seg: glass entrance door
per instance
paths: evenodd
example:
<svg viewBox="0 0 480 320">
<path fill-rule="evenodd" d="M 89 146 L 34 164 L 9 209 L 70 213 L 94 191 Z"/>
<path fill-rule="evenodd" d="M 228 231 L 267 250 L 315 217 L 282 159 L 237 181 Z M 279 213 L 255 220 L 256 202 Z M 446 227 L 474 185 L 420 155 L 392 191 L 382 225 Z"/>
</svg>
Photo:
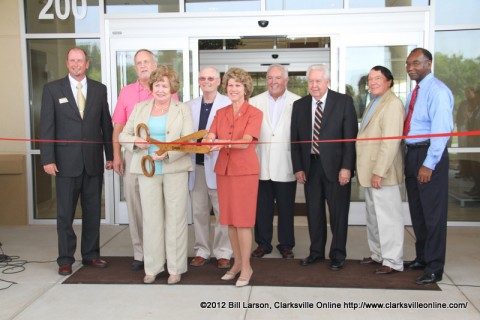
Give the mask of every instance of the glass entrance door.
<svg viewBox="0 0 480 320">
<path fill-rule="evenodd" d="M 157 65 L 167 65 L 173 68 L 179 75 L 181 87 L 178 92 L 179 101 L 184 101 L 183 97 L 190 97 L 189 77 L 188 75 L 189 71 L 188 46 L 178 38 L 127 38 L 119 37 L 110 39 L 109 58 L 110 72 L 109 77 L 111 100 L 111 109 L 112 115 L 116 105 L 119 92 L 123 87 L 136 81 L 137 77 L 134 68 L 134 55 L 140 49 L 147 49 L 153 52 L 157 60 Z M 128 215 L 123 185 L 123 178 L 114 173 L 113 183 L 114 203 L 115 212 L 114 219 L 116 224 L 124 224 L 128 223 Z"/>
</svg>

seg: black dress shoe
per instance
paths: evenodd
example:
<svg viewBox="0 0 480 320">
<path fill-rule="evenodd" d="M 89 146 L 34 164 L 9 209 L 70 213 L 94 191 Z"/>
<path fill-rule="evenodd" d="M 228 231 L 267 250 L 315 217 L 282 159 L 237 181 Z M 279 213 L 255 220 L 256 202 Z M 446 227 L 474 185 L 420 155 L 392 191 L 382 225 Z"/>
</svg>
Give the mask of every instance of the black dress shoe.
<svg viewBox="0 0 480 320">
<path fill-rule="evenodd" d="M 412 270 L 421 270 L 425 269 L 425 264 L 421 263 L 416 260 L 414 260 L 412 261 L 404 262 L 404 268 Z"/>
<path fill-rule="evenodd" d="M 430 284 L 435 283 L 442 280 L 442 276 L 441 274 L 429 273 L 424 273 L 424 274 L 416 279 L 416 283 L 420 285 Z"/>
<path fill-rule="evenodd" d="M 300 261 L 300 265 L 305 266 L 306 266 L 322 261 L 326 258 L 319 256 L 314 257 L 316 256 L 309 255 L 308 257 Z"/>
<path fill-rule="evenodd" d="M 338 271 L 343 268 L 344 264 L 344 260 L 341 260 L 333 259 L 330 264 L 330 269 L 333 271 Z"/>
<path fill-rule="evenodd" d="M 135 271 L 143 270 L 144 268 L 144 262 L 142 262 L 144 261 L 134 260 L 131 265 L 131 269 Z"/>
</svg>

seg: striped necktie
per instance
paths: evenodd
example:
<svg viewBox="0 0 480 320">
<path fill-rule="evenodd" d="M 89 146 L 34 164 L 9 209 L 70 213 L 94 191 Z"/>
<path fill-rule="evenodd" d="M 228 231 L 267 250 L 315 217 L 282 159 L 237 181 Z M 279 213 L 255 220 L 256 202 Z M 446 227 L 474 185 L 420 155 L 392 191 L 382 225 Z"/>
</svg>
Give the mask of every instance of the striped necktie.
<svg viewBox="0 0 480 320">
<path fill-rule="evenodd" d="M 312 147 L 313 153 L 317 155 L 320 154 L 319 142 L 318 142 L 320 138 L 320 132 L 321 124 L 323 116 L 322 104 L 321 100 L 316 102 L 317 106 L 315 112 L 315 118 L 313 132 L 313 138 Z"/>
</svg>

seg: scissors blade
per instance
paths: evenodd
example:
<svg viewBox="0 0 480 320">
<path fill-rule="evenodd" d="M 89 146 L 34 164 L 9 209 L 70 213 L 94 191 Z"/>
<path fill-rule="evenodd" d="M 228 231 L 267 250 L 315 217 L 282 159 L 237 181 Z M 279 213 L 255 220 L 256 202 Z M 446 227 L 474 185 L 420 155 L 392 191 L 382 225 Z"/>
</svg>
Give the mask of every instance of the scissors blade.
<svg viewBox="0 0 480 320">
<path fill-rule="evenodd" d="M 155 152 L 159 155 L 160 155 L 168 151 L 175 151 L 193 153 L 198 153 L 205 154 L 210 152 L 210 148 L 206 146 L 187 145 L 169 144 L 166 144 L 159 146 L 159 150 Z"/>
</svg>

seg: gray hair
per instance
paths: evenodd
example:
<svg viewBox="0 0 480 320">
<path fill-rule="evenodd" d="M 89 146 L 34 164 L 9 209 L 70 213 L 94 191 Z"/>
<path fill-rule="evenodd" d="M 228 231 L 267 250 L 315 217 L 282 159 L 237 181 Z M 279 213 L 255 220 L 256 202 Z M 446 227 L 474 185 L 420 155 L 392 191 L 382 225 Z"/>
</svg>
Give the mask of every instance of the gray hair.
<svg viewBox="0 0 480 320">
<path fill-rule="evenodd" d="M 279 64 L 273 64 L 269 66 L 267 70 L 267 74 L 269 73 L 271 69 L 276 68 L 277 68 L 283 71 L 282 72 L 285 79 L 286 78 L 288 77 L 288 71 L 287 67 L 284 66 Z"/>
<path fill-rule="evenodd" d="M 215 73 L 217 78 L 220 78 L 220 73 L 218 69 L 216 67 L 212 66 L 205 66 L 201 68 L 199 73 L 200 73 L 206 69 L 210 69 L 214 70 Z"/>
<path fill-rule="evenodd" d="M 325 79 L 330 80 L 330 71 L 327 65 L 323 64 L 313 64 L 315 65 L 310 65 L 307 70 L 306 76 L 309 77 L 311 71 L 315 70 L 319 70 L 323 71 Z"/>
</svg>

